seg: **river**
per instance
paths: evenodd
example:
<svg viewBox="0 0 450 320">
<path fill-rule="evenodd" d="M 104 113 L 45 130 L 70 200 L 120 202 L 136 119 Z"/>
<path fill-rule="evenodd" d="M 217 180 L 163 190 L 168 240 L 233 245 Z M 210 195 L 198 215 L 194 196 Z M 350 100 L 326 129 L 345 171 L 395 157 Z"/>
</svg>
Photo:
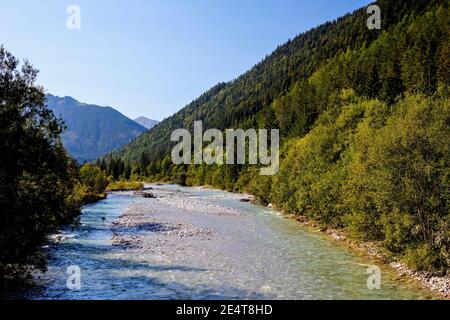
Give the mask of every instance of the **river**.
<svg viewBox="0 0 450 320">
<path fill-rule="evenodd" d="M 106 199 L 85 207 L 78 226 L 65 228 L 46 247 L 49 259 L 48 271 L 36 279 L 37 285 L 22 296 L 27 299 L 422 299 L 431 298 L 430 293 L 408 279 L 400 278 L 389 267 L 378 265 L 380 269 L 381 289 L 368 289 L 368 267 L 377 263 L 342 245 L 321 233 L 308 230 L 273 210 L 242 201 L 246 196 L 222 191 L 169 185 L 150 185 L 155 198 L 143 198 L 128 192 L 110 193 Z M 80 289 L 67 288 L 68 266 L 77 266 L 80 271 L 79 277 Z"/>
</svg>

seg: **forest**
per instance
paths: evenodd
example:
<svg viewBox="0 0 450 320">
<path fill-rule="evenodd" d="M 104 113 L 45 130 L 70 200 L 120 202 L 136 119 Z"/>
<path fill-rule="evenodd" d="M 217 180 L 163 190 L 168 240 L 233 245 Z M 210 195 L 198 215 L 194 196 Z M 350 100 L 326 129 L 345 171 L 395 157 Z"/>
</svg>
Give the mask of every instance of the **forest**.
<svg viewBox="0 0 450 320">
<path fill-rule="evenodd" d="M 246 73 L 231 82 L 218 84 L 187 106 L 123 148 L 97 160 L 97 164 L 113 180 L 168 181 L 184 185 L 209 185 L 227 190 L 251 192 L 263 204 L 271 203 L 284 212 L 307 217 L 326 227 L 340 228 L 357 241 L 371 241 L 379 243 L 394 257 L 403 261 L 416 270 L 428 270 L 440 274 L 448 273 L 450 262 L 450 109 L 449 103 L 450 65 L 450 20 L 447 1 L 403 1 L 381 0 L 376 2 L 383 12 L 382 30 L 369 30 L 366 25 L 367 15 L 364 8 L 313 29 L 287 42 Z M 275 176 L 260 176 L 258 165 L 173 165 L 170 156 L 172 131 L 179 128 L 192 129 L 195 120 L 202 120 L 205 128 L 279 129 L 281 133 L 280 171 Z"/>
</svg>

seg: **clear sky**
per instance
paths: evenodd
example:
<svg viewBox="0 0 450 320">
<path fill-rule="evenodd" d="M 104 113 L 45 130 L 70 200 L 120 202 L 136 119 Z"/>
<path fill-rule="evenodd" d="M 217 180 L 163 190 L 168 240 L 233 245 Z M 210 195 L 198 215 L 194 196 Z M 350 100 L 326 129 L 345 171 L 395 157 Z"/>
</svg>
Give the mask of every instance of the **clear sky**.
<svg viewBox="0 0 450 320">
<path fill-rule="evenodd" d="M 366 5 L 373 1 L 365 0 L 161 0 L 93 0 L 16 0 L 0 0 L 0 42 L 19 59 L 28 59 L 40 72 L 38 82 L 44 86 L 48 93 L 63 96 L 68 95 L 83 102 L 111 106 L 132 118 L 143 116 L 159 120 L 171 115 L 217 83 L 234 79 L 273 51 L 278 45 L 315 26 Z M 81 30 L 70 30 L 65 26 L 69 15 L 66 11 L 70 4 L 78 5 L 81 11 Z"/>
</svg>

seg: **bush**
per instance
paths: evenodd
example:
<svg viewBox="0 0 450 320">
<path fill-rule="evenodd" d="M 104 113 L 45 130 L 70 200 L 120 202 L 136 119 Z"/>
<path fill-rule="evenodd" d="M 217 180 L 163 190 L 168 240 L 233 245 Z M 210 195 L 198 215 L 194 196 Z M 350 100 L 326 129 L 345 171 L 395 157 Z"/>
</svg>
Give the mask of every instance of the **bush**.
<svg viewBox="0 0 450 320">
<path fill-rule="evenodd" d="M 403 258 L 405 262 L 409 267 L 419 271 L 426 270 L 433 270 L 442 269 L 443 273 L 445 273 L 445 269 L 443 267 L 441 258 L 438 252 L 429 244 L 425 243 L 421 243 L 415 247 L 408 246 L 405 251 Z"/>
<path fill-rule="evenodd" d="M 106 175 L 98 166 L 91 164 L 84 164 L 79 171 L 79 181 L 75 187 L 75 193 L 82 205 L 84 204 L 96 201 L 105 197 L 105 190 L 109 183 L 108 179 Z"/>
<path fill-rule="evenodd" d="M 380 238 L 391 251 L 402 253 L 410 245 L 417 247 L 422 244 L 429 244 L 432 251 L 440 254 L 442 265 L 448 265 L 448 234 L 443 227 L 449 214 L 448 202 L 450 197 L 448 179 L 450 172 L 450 130 L 448 124 L 450 116 L 448 99 L 430 98 L 419 96 L 409 96 L 393 106 L 392 113 L 383 125 L 369 125 L 367 119 L 358 127 L 353 148 L 355 150 L 349 168 L 350 176 L 344 192 L 350 214 L 356 210 L 367 217 L 367 221 L 379 221 L 378 230 L 369 234 Z M 355 227 L 351 219 L 347 219 L 349 225 Z"/>
<path fill-rule="evenodd" d="M 325 112 L 319 119 L 315 127 L 304 137 L 288 144 L 286 157 L 282 159 L 279 173 L 273 179 L 271 197 L 277 206 L 289 212 L 306 215 L 325 224 L 346 228 L 350 236 L 357 239 L 382 241 L 391 252 L 403 257 L 414 267 L 423 268 L 445 269 L 449 267 L 450 244 L 450 184 L 450 108 L 448 99 L 437 97 L 431 98 L 415 95 L 406 97 L 390 107 L 375 100 L 354 102 Z M 257 188 L 266 188 L 261 184 L 256 184 L 255 193 L 264 193 Z"/>
<path fill-rule="evenodd" d="M 107 191 L 123 191 L 134 190 L 138 190 L 143 188 L 143 184 L 141 182 L 131 181 L 117 181 L 115 182 L 111 182 L 107 187 Z"/>
</svg>

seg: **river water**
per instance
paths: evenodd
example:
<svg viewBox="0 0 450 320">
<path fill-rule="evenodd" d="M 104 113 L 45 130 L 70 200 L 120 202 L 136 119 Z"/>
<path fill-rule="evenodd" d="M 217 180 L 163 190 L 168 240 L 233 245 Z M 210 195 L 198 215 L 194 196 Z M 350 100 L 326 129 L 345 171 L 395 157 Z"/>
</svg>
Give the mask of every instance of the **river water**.
<svg viewBox="0 0 450 320">
<path fill-rule="evenodd" d="M 31 299 L 422 299 L 431 298 L 430 294 L 415 283 L 399 277 L 390 269 L 381 265 L 381 289 L 369 289 L 367 285 L 368 274 L 366 269 L 377 263 L 330 239 L 325 235 L 307 230 L 294 221 L 284 217 L 273 210 L 242 201 L 243 195 L 214 190 L 166 185 L 151 185 L 152 191 L 156 198 L 145 198 L 134 196 L 132 192 L 112 193 L 103 201 L 84 207 L 79 226 L 63 229 L 59 237 L 61 241 L 50 242 L 46 248 L 49 258 L 48 272 L 38 276 L 36 287 L 25 293 L 24 298 Z M 74 265 L 80 269 L 80 289 L 69 289 L 67 285 L 67 268 Z"/>
</svg>

